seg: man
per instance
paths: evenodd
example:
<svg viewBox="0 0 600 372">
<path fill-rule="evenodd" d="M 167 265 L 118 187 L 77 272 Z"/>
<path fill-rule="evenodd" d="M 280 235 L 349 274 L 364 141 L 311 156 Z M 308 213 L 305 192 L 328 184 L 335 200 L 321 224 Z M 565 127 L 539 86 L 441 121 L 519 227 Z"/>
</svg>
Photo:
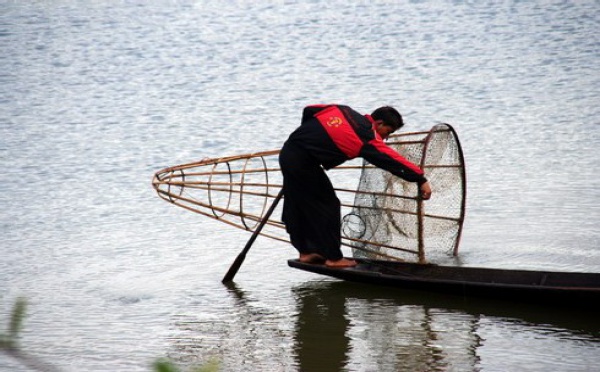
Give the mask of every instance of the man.
<svg viewBox="0 0 600 372">
<path fill-rule="evenodd" d="M 330 267 L 351 267 L 357 265 L 356 261 L 344 258 L 341 251 L 341 206 L 330 181 L 324 171 L 339 165 L 350 159 L 361 157 L 372 164 L 408 181 L 418 183 L 421 197 L 428 200 L 431 195 L 431 188 L 421 169 L 404 158 L 384 143 L 386 138 L 404 125 L 402 117 L 396 109 L 388 106 L 378 108 L 369 115 L 361 115 L 350 107 L 341 105 L 315 105 L 304 108 L 300 127 L 291 134 L 280 152 L 279 161 L 283 176 L 284 203 L 282 217 L 292 244 L 300 252 L 300 261 L 308 263 L 323 263 Z"/>
</svg>

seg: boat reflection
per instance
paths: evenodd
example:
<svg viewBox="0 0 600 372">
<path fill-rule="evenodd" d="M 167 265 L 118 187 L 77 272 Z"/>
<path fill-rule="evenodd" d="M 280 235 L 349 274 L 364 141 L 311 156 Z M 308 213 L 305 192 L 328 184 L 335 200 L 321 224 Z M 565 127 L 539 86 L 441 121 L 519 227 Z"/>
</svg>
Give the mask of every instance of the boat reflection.
<svg viewBox="0 0 600 372">
<path fill-rule="evenodd" d="M 295 324 L 294 341 L 294 353 L 301 371 L 340 371 L 346 366 L 350 348 L 351 340 L 347 332 L 351 327 L 351 322 L 347 312 L 347 292 L 332 290 L 319 291 L 318 286 L 303 286 L 292 289 L 297 303 L 297 315 Z"/>
<path fill-rule="evenodd" d="M 348 287 L 347 283 L 329 282 L 317 282 L 293 289 L 299 307 L 295 335 L 296 355 L 301 371 L 375 370 L 380 371 L 421 370 L 447 370 L 449 366 L 459 366 L 465 370 L 473 370 L 478 361 L 474 350 L 479 343 L 478 335 L 471 330 L 476 324 L 476 318 L 462 316 L 461 329 L 453 327 L 450 331 L 445 323 L 457 315 L 413 302 L 400 301 L 388 294 L 374 293 L 372 287 L 358 286 Z"/>
<path fill-rule="evenodd" d="M 413 291 L 399 291 L 367 285 L 334 281 L 309 282 L 293 289 L 298 308 L 298 313 L 294 335 L 295 353 L 300 371 L 376 370 L 381 371 L 424 370 L 430 371 L 463 370 L 479 370 L 481 366 L 480 350 L 486 343 L 485 337 L 493 336 L 494 327 L 520 329 L 535 335 L 541 333 L 553 347 L 560 349 L 563 340 L 596 342 L 599 335 L 599 324 L 592 312 L 576 312 L 557 309 L 552 311 L 542 307 L 495 301 L 457 297 Z"/>
<path fill-rule="evenodd" d="M 342 281 L 316 280 L 305 282 L 293 288 L 290 294 L 281 294 L 275 298 L 263 298 L 264 292 L 244 290 L 233 282 L 226 286 L 228 300 L 215 306 L 206 314 L 206 304 L 198 302 L 199 312 L 195 313 L 193 303 L 187 305 L 183 314 L 174 317 L 175 334 L 171 339 L 172 350 L 168 355 L 180 364 L 196 364 L 200 361 L 218 360 L 222 371 L 262 370 L 269 371 L 384 371 L 419 370 L 436 371 L 497 369 L 508 351 L 522 362 L 550 368 L 555 357 L 570 364 L 571 370 L 578 370 L 598 360 L 597 347 L 600 336 L 600 324 L 593 312 L 555 309 L 539 306 L 405 290 L 399 290 Z M 211 296 L 204 296 L 207 302 Z"/>
</svg>

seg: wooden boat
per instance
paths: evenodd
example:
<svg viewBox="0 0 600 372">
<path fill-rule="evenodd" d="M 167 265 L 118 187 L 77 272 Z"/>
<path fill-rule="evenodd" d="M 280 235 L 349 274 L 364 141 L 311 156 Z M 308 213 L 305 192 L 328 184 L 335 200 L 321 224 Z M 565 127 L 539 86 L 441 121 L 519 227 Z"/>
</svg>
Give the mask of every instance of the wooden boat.
<svg viewBox="0 0 600 372">
<path fill-rule="evenodd" d="M 464 296 L 471 296 L 541 303 L 550 303 L 562 306 L 588 308 L 600 308 L 600 273 L 566 272 L 498 269 L 455 266 L 441 266 L 433 264 L 426 264 L 363 259 L 356 259 L 360 263 L 354 268 L 330 268 L 322 264 L 309 264 L 294 260 L 289 260 L 287 265 L 297 269 L 350 281 L 409 289 L 424 290 Z"/>
</svg>

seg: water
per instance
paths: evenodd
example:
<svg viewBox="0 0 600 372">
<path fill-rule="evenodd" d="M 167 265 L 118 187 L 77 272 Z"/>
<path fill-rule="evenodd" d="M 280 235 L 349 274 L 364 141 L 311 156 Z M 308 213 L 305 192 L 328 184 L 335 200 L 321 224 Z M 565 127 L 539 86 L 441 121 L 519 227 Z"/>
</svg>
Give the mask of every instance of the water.
<svg viewBox="0 0 600 372">
<path fill-rule="evenodd" d="M 458 131 L 466 156 L 469 193 L 466 225 L 459 258 L 442 263 L 474 266 L 600 272 L 600 187 L 598 169 L 600 73 L 599 5 L 594 1 L 501 2 L 486 4 L 466 1 L 382 3 L 296 2 L 251 3 L 166 1 L 89 4 L 75 1 L 0 2 L 0 121 L 1 209 L 0 308 L 4 325 L 16 297 L 25 296 L 30 304 L 20 344 L 30 355 L 66 371 L 151 370 L 150 362 L 165 355 L 182 366 L 218 361 L 223 370 L 309 371 L 314 370 L 391 371 L 401 370 L 560 371 L 592 371 L 599 362 L 600 325 L 584 308 L 570 311 L 353 285 L 287 268 L 285 261 L 296 253 L 288 246 L 258 238 L 232 287 L 224 287 L 219 281 L 250 235 L 167 204 L 155 195 L 150 184 L 152 174 L 161 167 L 212 157 L 278 148 L 298 124 L 301 108 L 310 103 L 341 102 L 366 112 L 387 103 L 402 110 L 409 130 L 427 129 L 439 121 L 450 122 Z M 0 370 L 28 370 L 17 360 L 0 354 Z"/>
</svg>

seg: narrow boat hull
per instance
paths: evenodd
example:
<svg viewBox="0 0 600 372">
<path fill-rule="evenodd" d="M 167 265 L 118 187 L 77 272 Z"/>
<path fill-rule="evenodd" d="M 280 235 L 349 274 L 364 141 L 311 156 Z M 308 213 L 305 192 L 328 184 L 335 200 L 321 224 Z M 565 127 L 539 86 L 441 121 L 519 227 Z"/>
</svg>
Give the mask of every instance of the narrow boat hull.
<svg viewBox="0 0 600 372">
<path fill-rule="evenodd" d="M 303 263 L 297 260 L 289 260 L 288 265 L 293 268 L 350 281 L 401 288 L 422 290 L 467 296 L 483 297 L 541 303 L 551 303 L 566 307 L 596 308 L 600 307 L 600 273 L 558 272 L 545 271 L 513 270 L 467 267 L 440 266 L 436 265 L 359 259 L 359 265 L 354 268 L 334 269 L 323 265 Z"/>
</svg>

